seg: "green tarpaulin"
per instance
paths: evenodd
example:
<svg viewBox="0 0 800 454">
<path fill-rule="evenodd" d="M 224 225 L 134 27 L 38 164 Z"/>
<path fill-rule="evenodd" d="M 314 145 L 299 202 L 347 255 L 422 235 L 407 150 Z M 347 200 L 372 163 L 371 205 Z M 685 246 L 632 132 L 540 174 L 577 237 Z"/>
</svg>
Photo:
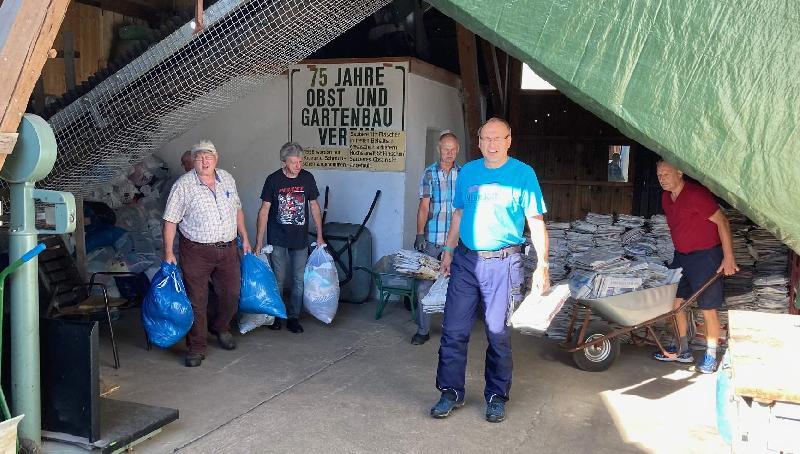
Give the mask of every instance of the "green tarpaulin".
<svg viewBox="0 0 800 454">
<path fill-rule="evenodd" d="M 796 251 L 800 251 L 800 225 L 797 206 L 800 198 L 800 4 L 797 0 L 573 0 L 428 0 L 431 4 L 487 40 L 527 63 L 561 92 L 635 140 L 660 154 L 777 236 Z"/>
</svg>

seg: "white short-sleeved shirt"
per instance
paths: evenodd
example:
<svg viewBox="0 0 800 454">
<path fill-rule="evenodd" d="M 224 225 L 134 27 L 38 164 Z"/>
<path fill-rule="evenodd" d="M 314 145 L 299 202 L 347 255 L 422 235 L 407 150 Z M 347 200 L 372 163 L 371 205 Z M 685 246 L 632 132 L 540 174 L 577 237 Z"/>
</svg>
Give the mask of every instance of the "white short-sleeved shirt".
<svg viewBox="0 0 800 454">
<path fill-rule="evenodd" d="M 172 187 L 168 198 L 163 217 L 165 221 L 176 223 L 182 235 L 191 241 L 202 243 L 230 242 L 237 236 L 237 226 L 236 222 L 237 210 L 241 208 L 241 203 L 234 179 L 228 172 L 216 168 L 216 178 L 215 193 L 200 180 L 195 170 L 191 170 L 179 178 Z"/>
</svg>

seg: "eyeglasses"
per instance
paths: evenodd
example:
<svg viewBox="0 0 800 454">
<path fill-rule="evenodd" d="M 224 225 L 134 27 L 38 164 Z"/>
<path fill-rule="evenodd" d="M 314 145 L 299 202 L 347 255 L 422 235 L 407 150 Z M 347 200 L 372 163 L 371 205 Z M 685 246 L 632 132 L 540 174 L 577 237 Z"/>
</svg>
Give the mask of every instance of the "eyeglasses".
<svg viewBox="0 0 800 454">
<path fill-rule="evenodd" d="M 510 134 L 503 137 L 497 137 L 493 138 L 485 137 L 480 137 L 480 141 L 481 140 L 489 144 L 496 143 L 506 140 L 510 137 Z"/>
<path fill-rule="evenodd" d="M 201 162 L 199 161 L 205 162 L 209 162 L 213 161 L 214 157 L 212 156 L 204 156 L 202 157 L 195 157 L 194 160 L 196 162 Z"/>
</svg>

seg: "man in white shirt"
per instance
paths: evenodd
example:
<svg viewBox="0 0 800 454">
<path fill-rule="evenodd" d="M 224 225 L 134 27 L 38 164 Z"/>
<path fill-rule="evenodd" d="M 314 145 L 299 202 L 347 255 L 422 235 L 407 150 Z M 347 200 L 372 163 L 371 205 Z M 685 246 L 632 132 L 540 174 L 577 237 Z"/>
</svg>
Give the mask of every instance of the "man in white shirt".
<svg viewBox="0 0 800 454">
<path fill-rule="evenodd" d="M 198 367 L 205 358 L 207 347 L 207 333 L 208 283 L 211 278 L 218 302 L 217 315 L 210 328 L 217 336 L 221 347 L 227 350 L 235 349 L 235 342 L 229 330 L 230 323 L 237 311 L 240 292 L 240 270 L 239 255 L 234 241 L 238 232 L 241 236 L 245 253 L 251 251 L 240 200 L 234 179 L 228 172 L 217 168 L 218 153 L 212 142 L 204 140 L 193 146 L 191 150 L 195 168 L 181 176 L 171 189 L 163 217 L 164 260 L 171 263 L 177 263 L 173 250 L 173 242 L 178 228 L 182 236 L 179 246 L 179 251 L 186 290 L 194 311 L 194 322 L 187 336 L 187 355 L 185 361 L 187 367 Z"/>
</svg>

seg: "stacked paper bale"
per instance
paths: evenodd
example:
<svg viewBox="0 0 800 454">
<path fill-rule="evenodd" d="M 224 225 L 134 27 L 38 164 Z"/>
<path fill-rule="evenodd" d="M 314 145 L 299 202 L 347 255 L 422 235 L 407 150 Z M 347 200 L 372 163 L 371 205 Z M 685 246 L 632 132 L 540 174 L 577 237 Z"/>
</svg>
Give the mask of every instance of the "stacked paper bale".
<svg viewBox="0 0 800 454">
<path fill-rule="evenodd" d="M 733 249 L 735 260 L 741 271 L 731 276 L 726 276 L 724 280 L 725 309 L 756 310 L 753 282 L 754 275 L 756 254 L 749 242 L 747 236 L 748 232 L 753 228 L 753 224 L 740 212 L 734 209 L 724 209 L 724 213 L 729 220 L 732 234 Z"/>
<path fill-rule="evenodd" d="M 787 312 L 789 302 L 788 293 L 788 248 L 766 230 L 761 227 L 748 231 L 748 238 L 757 254 L 753 283 L 757 310 L 762 312 L 783 313 Z"/>
<path fill-rule="evenodd" d="M 570 226 L 569 223 L 557 222 L 550 222 L 546 224 L 549 237 L 549 256 L 550 278 L 553 283 L 563 280 L 568 275 L 567 266 L 567 257 L 569 253 L 568 242 L 566 234 Z"/>
<path fill-rule="evenodd" d="M 647 221 L 641 216 L 622 215 L 614 222 L 613 216 L 608 214 L 589 213 L 585 219 L 574 221 L 564 235 L 566 243 L 567 258 L 569 282 L 573 298 L 597 298 L 660 285 L 677 279 L 675 273 L 664 266 L 672 260 L 673 246 L 666 219 L 660 214 Z M 546 335 L 558 339 L 564 338 L 573 308 L 568 302 L 553 320 Z"/>
<path fill-rule="evenodd" d="M 400 273 L 415 277 L 420 279 L 435 280 L 438 276 L 440 268 L 440 261 L 423 253 L 413 250 L 401 249 L 395 252 L 393 264 L 396 271 Z"/>
</svg>

